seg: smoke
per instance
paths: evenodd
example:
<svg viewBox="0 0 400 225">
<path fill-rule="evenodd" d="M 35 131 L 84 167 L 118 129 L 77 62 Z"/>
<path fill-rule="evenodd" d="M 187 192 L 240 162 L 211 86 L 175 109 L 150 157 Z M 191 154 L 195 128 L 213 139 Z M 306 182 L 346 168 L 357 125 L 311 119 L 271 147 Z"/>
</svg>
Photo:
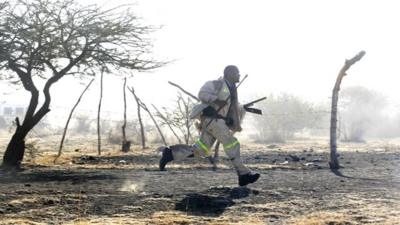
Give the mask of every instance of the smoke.
<svg viewBox="0 0 400 225">
<path fill-rule="evenodd" d="M 138 193 L 143 191 L 145 186 L 145 182 L 144 181 L 140 181 L 136 182 L 128 179 L 129 180 L 125 180 L 122 186 L 119 190 L 120 191 L 127 192 Z"/>
</svg>

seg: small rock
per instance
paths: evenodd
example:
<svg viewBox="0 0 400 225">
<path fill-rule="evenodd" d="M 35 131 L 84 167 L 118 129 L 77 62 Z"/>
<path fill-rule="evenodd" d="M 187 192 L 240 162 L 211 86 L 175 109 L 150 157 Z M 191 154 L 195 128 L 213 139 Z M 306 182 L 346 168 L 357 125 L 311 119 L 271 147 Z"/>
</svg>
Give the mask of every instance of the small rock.
<svg viewBox="0 0 400 225">
<path fill-rule="evenodd" d="M 312 162 L 322 162 L 324 161 L 320 158 L 316 158 L 318 159 L 313 159 Z"/>
<path fill-rule="evenodd" d="M 120 160 L 118 163 L 122 164 L 126 164 L 128 162 L 124 160 Z"/>
<path fill-rule="evenodd" d="M 43 205 L 54 205 L 55 203 L 55 201 L 51 199 L 48 199 L 44 201 Z"/>
<path fill-rule="evenodd" d="M 279 147 L 277 145 L 273 144 L 269 145 L 268 144 L 267 148 L 271 149 Z"/>
<path fill-rule="evenodd" d="M 289 155 L 289 157 L 290 157 L 292 161 L 296 162 L 300 161 L 300 158 L 298 156 L 294 155 Z"/>
<path fill-rule="evenodd" d="M 79 152 L 81 150 L 79 148 L 74 150 L 75 152 Z"/>
<path fill-rule="evenodd" d="M 31 187 L 31 184 L 27 183 L 28 184 L 24 184 L 25 187 Z"/>
</svg>

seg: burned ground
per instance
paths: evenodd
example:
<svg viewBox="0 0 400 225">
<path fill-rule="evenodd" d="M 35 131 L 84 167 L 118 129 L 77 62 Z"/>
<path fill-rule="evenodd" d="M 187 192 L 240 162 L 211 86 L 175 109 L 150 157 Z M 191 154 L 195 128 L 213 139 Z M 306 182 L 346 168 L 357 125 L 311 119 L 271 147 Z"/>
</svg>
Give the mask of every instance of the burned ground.
<svg viewBox="0 0 400 225">
<path fill-rule="evenodd" d="M 168 165 L 168 171 L 157 171 L 159 155 L 153 148 L 143 150 L 138 149 L 126 154 L 110 149 L 101 156 L 72 151 L 68 152 L 55 165 L 51 163 L 54 157 L 47 149 L 36 158 L 35 163 L 27 161 L 24 165 L 25 170 L 17 173 L 1 173 L 0 182 L 0 224 L 172 224 L 367 224 L 400 224 L 400 156 L 399 145 L 380 141 L 361 144 L 341 144 L 339 160 L 344 167 L 335 174 L 330 171 L 327 164 L 328 148 L 326 143 L 319 141 L 300 141 L 278 145 L 243 145 L 242 156 L 246 165 L 262 174 L 259 181 L 246 187 L 238 187 L 236 175 L 230 166 L 228 160 L 222 155 L 217 172 L 213 170 L 206 160 L 190 159 Z"/>
</svg>

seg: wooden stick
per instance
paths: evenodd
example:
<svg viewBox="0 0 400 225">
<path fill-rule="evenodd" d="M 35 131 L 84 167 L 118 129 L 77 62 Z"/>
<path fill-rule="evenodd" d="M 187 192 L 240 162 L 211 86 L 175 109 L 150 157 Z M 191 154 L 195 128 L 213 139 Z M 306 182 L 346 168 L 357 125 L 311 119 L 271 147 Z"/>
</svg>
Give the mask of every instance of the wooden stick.
<svg viewBox="0 0 400 225">
<path fill-rule="evenodd" d="M 193 98 L 194 99 L 198 101 L 200 101 L 198 98 L 189 92 L 187 91 L 177 84 L 174 83 L 170 81 L 168 81 L 169 85 L 170 83 L 171 85 L 176 87 L 186 94 Z"/>
<path fill-rule="evenodd" d="M 72 117 L 74 111 L 80 102 L 82 97 L 84 94 L 88 89 L 90 87 L 94 80 L 94 77 L 88 84 L 82 92 L 77 101 L 71 110 L 65 126 L 64 129 L 62 137 L 59 148 L 58 154 L 54 160 L 54 163 L 56 163 L 57 159 L 61 156 L 62 152 L 63 144 L 65 139 L 66 133 L 68 129 L 69 123 Z"/>
<path fill-rule="evenodd" d="M 122 146 L 121 150 L 124 152 L 128 152 L 130 147 L 130 141 L 128 142 L 126 138 L 126 129 L 127 119 L 126 112 L 127 108 L 126 99 L 126 85 L 127 79 L 125 76 L 123 86 L 123 90 L 124 108 L 124 121 L 122 127 L 122 133 L 123 137 Z"/>
<path fill-rule="evenodd" d="M 101 155 L 101 142 L 100 119 L 100 114 L 102 102 L 103 92 L 103 79 L 104 71 L 105 69 L 103 68 L 101 72 L 100 85 L 100 95 L 98 107 L 97 122 L 97 126 L 98 144 L 98 155 Z"/>
<path fill-rule="evenodd" d="M 339 92 L 341 83 L 344 76 L 346 76 L 346 72 L 352 65 L 358 61 L 365 55 L 365 51 L 361 51 L 355 56 L 351 59 L 345 61 L 345 64 L 340 71 L 337 77 L 335 85 L 332 92 L 332 99 L 331 114 L 330 137 L 330 161 L 329 163 L 331 170 L 338 170 L 340 167 L 337 155 L 337 107 L 339 96 Z"/>
</svg>

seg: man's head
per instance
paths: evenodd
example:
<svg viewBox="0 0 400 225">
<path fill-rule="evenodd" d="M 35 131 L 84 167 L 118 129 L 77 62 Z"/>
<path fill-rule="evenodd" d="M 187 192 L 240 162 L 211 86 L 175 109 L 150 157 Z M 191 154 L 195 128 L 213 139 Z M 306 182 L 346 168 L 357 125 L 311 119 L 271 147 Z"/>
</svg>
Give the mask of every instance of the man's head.
<svg viewBox="0 0 400 225">
<path fill-rule="evenodd" d="M 229 65 L 225 67 L 224 72 L 224 79 L 225 79 L 232 84 L 237 83 L 240 81 L 240 75 L 239 70 L 236 66 L 232 65 Z"/>
</svg>

